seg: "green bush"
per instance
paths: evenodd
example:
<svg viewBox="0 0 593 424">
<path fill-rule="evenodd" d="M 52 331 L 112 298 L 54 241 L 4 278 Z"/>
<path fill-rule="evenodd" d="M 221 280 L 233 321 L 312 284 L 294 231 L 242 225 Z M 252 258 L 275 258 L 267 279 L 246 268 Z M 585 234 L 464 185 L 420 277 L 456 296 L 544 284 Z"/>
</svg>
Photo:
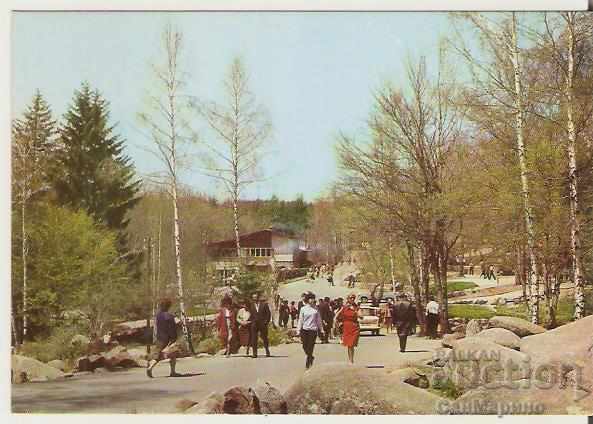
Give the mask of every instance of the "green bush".
<svg viewBox="0 0 593 424">
<path fill-rule="evenodd" d="M 435 379 L 430 391 L 432 391 L 439 395 L 443 396 L 447 398 L 455 399 L 462 395 L 462 391 L 455 386 L 455 384 L 449 379 L 447 378 L 442 380 L 438 379 Z"/>
<path fill-rule="evenodd" d="M 197 347 L 194 341 L 195 351 L 197 354 L 202 353 L 215 354 L 222 348 L 220 340 L 217 336 L 210 336 L 198 342 Z"/>
<path fill-rule="evenodd" d="M 53 332 L 47 339 L 27 342 L 22 345 L 19 350 L 19 354 L 36 359 L 43 362 L 48 362 L 55 359 L 59 359 L 67 361 L 72 361 L 86 354 L 88 348 L 86 345 L 74 344 L 71 343 L 72 337 L 79 333 L 75 329 L 67 328 L 56 328 Z"/>
<path fill-rule="evenodd" d="M 270 346 L 276 346 L 282 344 L 284 344 L 287 339 L 286 331 L 280 328 L 275 328 L 271 327 L 269 328 L 268 337 Z M 263 346 L 260 338 L 259 345 L 260 347 L 264 347 Z"/>
</svg>

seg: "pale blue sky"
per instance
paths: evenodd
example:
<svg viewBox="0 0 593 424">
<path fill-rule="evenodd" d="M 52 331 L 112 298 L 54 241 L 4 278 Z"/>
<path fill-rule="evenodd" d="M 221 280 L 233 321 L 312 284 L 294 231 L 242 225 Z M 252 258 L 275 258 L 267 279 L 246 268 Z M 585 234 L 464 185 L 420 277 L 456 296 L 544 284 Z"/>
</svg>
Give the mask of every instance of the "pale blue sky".
<svg viewBox="0 0 593 424">
<path fill-rule="evenodd" d="M 362 133 L 372 104 L 372 91 L 388 79 L 396 84 L 403 80 L 403 62 L 409 54 L 435 58 L 439 35 L 446 33 L 448 26 L 447 14 L 427 13 L 269 13 L 263 12 L 243 13 L 229 12 L 207 13 L 149 13 L 135 12 L 67 13 L 14 13 L 12 46 L 13 84 L 13 113 L 20 115 L 36 89 L 40 89 L 58 116 L 64 113 L 75 91 L 84 80 L 99 89 L 110 103 L 112 121 L 118 123 L 117 130 L 127 141 L 126 147 L 139 173 L 152 172 L 158 163 L 140 148 L 151 143 L 140 135 L 137 114 L 142 110 L 144 94 L 151 81 L 149 64 L 159 58 L 161 30 L 168 21 L 183 31 L 185 39 L 184 68 L 190 75 L 188 91 L 202 99 L 220 100 L 222 79 L 233 57 L 240 54 L 248 70 L 252 90 L 270 113 L 274 133 L 261 166 L 270 178 L 250 188 L 243 198 L 278 196 L 289 200 L 301 192 L 310 201 L 327 189 L 336 176 L 337 167 L 334 155 L 334 145 L 337 132 Z M 210 179 L 193 172 L 184 174 L 183 181 L 198 191 L 214 194 L 221 192 Z M 205 125 L 196 119 L 196 130 L 201 133 Z"/>
</svg>

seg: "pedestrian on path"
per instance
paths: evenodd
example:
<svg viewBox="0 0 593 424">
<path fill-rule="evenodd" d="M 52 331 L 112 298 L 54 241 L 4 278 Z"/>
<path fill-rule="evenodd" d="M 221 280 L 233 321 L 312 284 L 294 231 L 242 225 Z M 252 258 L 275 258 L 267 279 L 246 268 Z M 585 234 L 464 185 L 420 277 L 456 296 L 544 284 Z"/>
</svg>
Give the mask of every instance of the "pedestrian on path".
<svg viewBox="0 0 593 424">
<path fill-rule="evenodd" d="M 329 338 L 331 330 L 333 323 L 333 312 L 330 306 L 330 297 L 323 298 L 325 299 L 320 299 L 320 303 L 318 309 L 322 320 L 324 337 L 321 338 L 323 344 L 327 344 L 329 342 Z"/>
<path fill-rule="evenodd" d="M 169 312 L 172 303 L 170 299 L 166 298 L 159 301 L 159 310 L 155 317 L 156 335 L 157 342 L 156 349 L 151 358 L 146 373 L 149 378 L 153 378 L 152 371 L 159 361 L 168 358 L 170 365 L 170 377 L 177 377 L 182 376 L 175 371 L 176 361 L 176 356 L 173 347 L 177 339 L 177 330 L 174 315 Z"/>
<path fill-rule="evenodd" d="M 250 311 L 251 319 L 252 322 L 251 327 L 252 358 L 257 358 L 258 354 L 258 339 L 261 337 L 266 354 L 267 357 L 270 357 L 268 334 L 268 327 L 271 320 L 271 312 L 267 302 L 257 294 L 252 294 L 252 303 Z"/>
<path fill-rule="evenodd" d="M 286 329 L 287 327 L 288 319 L 289 321 L 290 308 L 287 300 L 282 300 L 279 309 L 279 323 L 278 321 L 279 326 Z"/>
<path fill-rule="evenodd" d="M 358 342 L 360 331 L 358 319 L 359 317 L 359 310 L 358 305 L 355 303 L 356 295 L 351 293 L 347 298 L 346 303 L 338 312 L 335 317 L 335 321 L 339 321 L 343 324 L 342 337 L 342 344 L 347 347 L 348 357 L 349 363 L 354 364 L 354 352 Z"/>
<path fill-rule="evenodd" d="M 479 264 L 481 272 L 480 277 L 481 278 L 487 278 L 487 272 L 486 265 L 485 265 L 483 260 L 480 260 Z"/>
<path fill-rule="evenodd" d="M 327 276 L 328 286 L 333 287 L 334 285 L 334 280 L 333 273 L 334 272 L 330 271 Z"/>
<path fill-rule="evenodd" d="M 295 328 L 295 322 L 297 321 L 299 312 L 296 306 L 295 301 L 291 301 L 290 306 L 290 312 L 289 310 L 291 323 L 291 328 Z"/>
<path fill-rule="evenodd" d="M 496 280 L 495 270 L 494 265 L 490 265 L 488 269 L 488 280 L 492 279 Z"/>
<path fill-rule="evenodd" d="M 388 299 L 387 307 L 386 307 L 384 319 L 384 324 L 386 328 L 386 333 L 388 334 L 391 332 L 392 328 L 392 319 L 391 310 L 393 305 L 393 301 L 392 299 Z"/>
<path fill-rule="evenodd" d="M 435 296 L 430 296 L 430 300 L 426 306 L 427 326 L 428 339 L 436 339 L 437 335 L 437 329 L 439 313 L 439 304 L 435 300 Z"/>
<path fill-rule="evenodd" d="M 232 301 L 230 297 L 225 297 L 221 303 L 221 307 L 217 315 L 216 319 L 218 334 L 222 345 L 225 350 L 224 355 L 228 358 L 232 353 L 237 353 L 239 344 L 238 337 L 238 329 L 236 315 L 234 310 L 232 307 Z"/>
<path fill-rule="evenodd" d="M 314 307 L 315 301 L 315 295 L 312 293 L 308 293 L 305 298 L 306 303 L 300 311 L 297 328 L 299 332 L 302 343 L 303 349 L 306 355 L 306 362 L 305 366 L 307 370 L 312 366 L 315 358 L 313 356 L 316 338 L 318 334 L 323 338 L 322 320 L 319 311 Z"/>
<path fill-rule="evenodd" d="M 240 308 L 237 313 L 237 320 L 239 335 L 239 342 L 240 346 L 246 348 L 246 355 L 249 356 L 251 344 L 251 325 L 250 314 L 248 306 L 248 302 L 243 301 L 240 305 Z"/>
<path fill-rule="evenodd" d="M 400 352 L 405 352 L 407 340 L 407 338 L 411 333 L 411 326 L 415 319 L 412 315 L 413 311 L 410 303 L 402 292 L 401 293 L 397 295 L 397 300 L 392 310 L 392 318 L 396 327 L 399 340 Z"/>
</svg>

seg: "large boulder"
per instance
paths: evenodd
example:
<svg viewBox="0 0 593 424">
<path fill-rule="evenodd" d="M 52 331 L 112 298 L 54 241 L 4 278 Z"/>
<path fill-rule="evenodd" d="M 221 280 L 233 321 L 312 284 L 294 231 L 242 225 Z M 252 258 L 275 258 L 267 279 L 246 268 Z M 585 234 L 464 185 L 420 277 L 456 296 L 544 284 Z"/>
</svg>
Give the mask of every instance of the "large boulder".
<svg viewBox="0 0 593 424">
<path fill-rule="evenodd" d="M 224 413 L 223 409 L 224 405 L 225 397 L 221 394 L 213 391 L 210 395 L 203 399 L 195 405 L 185 410 L 185 414 L 220 414 Z"/>
<path fill-rule="evenodd" d="M 105 367 L 108 368 L 122 367 L 127 368 L 135 367 L 139 366 L 135 359 L 128 353 L 125 347 L 121 346 L 116 346 L 111 350 L 103 355 L 105 362 Z"/>
<path fill-rule="evenodd" d="M 46 364 L 63 372 L 65 370 L 66 366 L 64 361 L 59 359 L 55 359 L 55 360 L 50 361 Z"/>
<path fill-rule="evenodd" d="M 456 333 L 458 332 L 450 334 L 445 334 L 443 337 L 441 341 L 442 346 L 446 348 L 453 348 L 453 347 L 457 341 L 464 338 L 464 335 L 461 333 Z"/>
<path fill-rule="evenodd" d="M 60 370 L 35 359 L 19 355 L 12 355 L 11 362 L 11 382 L 14 383 L 35 382 L 42 381 L 49 381 L 64 378 L 64 373 Z"/>
<path fill-rule="evenodd" d="M 399 375 L 390 375 L 383 369 L 369 369 L 365 367 L 340 363 L 325 363 L 310 369 L 285 392 L 284 397 L 288 403 L 288 411 L 292 414 L 435 414 L 437 410 L 437 405 L 441 398 L 427 391 L 402 382 Z"/>
<path fill-rule="evenodd" d="M 571 388 L 562 389 L 535 383 L 531 380 L 520 380 L 515 382 L 513 386 L 492 388 L 482 387 L 468 391 L 456 400 L 442 405 L 441 413 L 457 414 L 504 415 L 520 415 L 531 414 L 564 415 L 568 414 L 589 415 L 593 414 L 593 394 L 589 394 L 576 392 Z"/>
<path fill-rule="evenodd" d="M 282 394 L 278 389 L 272 386 L 267 382 L 258 381 L 253 389 L 254 394 L 258 398 L 261 412 L 263 414 L 287 414 L 287 403 Z"/>
<path fill-rule="evenodd" d="M 580 380 L 580 385 L 592 392 L 591 397 L 593 397 L 593 315 L 592 315 L 541 334 L 526 337 L 521 339 L 520 348 L 522 352 L 530 356 L 534 378 L 547 381 L 556 380 L 561 384 L 567 384 L 567 379 Z M 573 374 L 572 378 L 569 373 Z"/>
<path fill-rule="evenodd" d="M 520 337 L 523 337 L 531 335 L 540 334 L 546 332 L 545 328 L 529 322 L 521 318 L 504 316 L 495 316 L 489 319 L 489 328 L 503 328 L 511 331 Z"/>
<path fill-rule="evenodd" d="M 444 367 L 447 363 L 451 354 L 452 349 L 443 347 L 439 347 L 433 351 L 432 358 L 425 363 L 426 365 L 434 367 L 440 368 Z"/>
<path fill-rule="evenodd" d="M 465 333 L 466 337 L 471 337 L 477 335 L 481 330 L 482 332 L 482 327 L 481 323 L 477 320 L 475 319 L 471 319 L 467 324 Z"/>
<path fill-rule="evenodd" d="M 486 339 L 477 337 L 471 337 L 456 341 L 454 345 L 445 369 L 448 373 L 451 381 L 459 388 L 465 390 L 485 385 L 490 385 L 527 378 L 530 372 L 528 359 L 527 355 L 500 345 Z"/>
<path fill-rule="evenodd" d="M 224 394 L 223 412 L 229 414 L 259 414 L 261 413 L 259 401 L 253 390 L 249 388 L 241 386 L 236 386 L 227 390 Z"/>
<path fill-rule="evenodd" d="M 478 333 L 475 337 L 486 339 L 498 344 L 515 350 L 519 350 L 521 341 L 521 338 L 511 331 L 503 328 L 489 328 L 491 329 L 486 329 Z"/>
</svg>

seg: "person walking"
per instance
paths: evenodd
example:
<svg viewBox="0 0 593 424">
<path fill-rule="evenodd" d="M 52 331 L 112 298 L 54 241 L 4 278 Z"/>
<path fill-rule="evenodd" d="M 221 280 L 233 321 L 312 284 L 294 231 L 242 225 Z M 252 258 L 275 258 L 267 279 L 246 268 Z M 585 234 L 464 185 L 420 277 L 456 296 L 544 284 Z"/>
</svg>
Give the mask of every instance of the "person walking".
<svg viewBox="0 0 593 424">
<path fill-rule="evenodd" d="M 334 285 L 334 281 L 333 272 L 331 271 L 329 271 L 327 275 L 328 286 L 331 287 L 335 286 Z"/>
<path fill-rule="evenodd" d="M 250 311 L 251 319 L 251 332 L 252 354 L 253 359 L 258 357 L 258 339 L 261 337 L 266 354 L 267 357 L 270 357 L 268 334 L 268 327 L 271 320 L 271 312 L 269 307 L 264 298 L 255 293 L 252 296 L 252 303 Z"/>
<path fill-rule="evenodd" d="M 387 306 L 385 310 L 384 320 L 384 324 L 386 328 L 386 332 L 387 334 L 391 333 L 392 327 L 392 319 L 391 310 L 393 305 L 393 301 L 390 297 L 390 299 L 388 299 Z"/>
<path fill-rule="evenodd" d="M 486 273 L 487 273 L 486 266 L 483 260 L 480 260 L 479 264 L 481 272 L 480 277 L 481 278 L 487 278 Z"/>
<path fill-rule="evenodd" d="M 301 296 L 301 301 L 300 299 L 297 305 L 298 311 L 299 316 L 301 308 L 307 303 L 305 301 L 306 293 L 302 293 Z"/>
<path fill-rule="evenodd" d="M 225 297 L 221 303 L 221 307 L 217 315 L 216 319 L 218 334 L 222 345 L 225 350 L 224 354 L 227 358 L 233 353 L 237 353 L 238 343 L 238 332 L 236 315 L 234 310 L 232 307 L 232 301 L 230 297 Z"/>
<path fill-rule="evenodd" d="M 473 276 L 474 274 L 474 266 L 473 262 L 470 261 L 469 264 L 469 275 Z"/>
<path fill-rule="evenodd" d="M 397 297 L 397 300 L 392 310 L 392 319 L 396 327 L 399 340 L 400 352 L 405 352 L 408 334 L 409 336 L 411 332 L 412 317 L 411 316 L 412 310 L 410 302 L 408 302 L 404 294 L 400 293 Z"/>
<path fill-rule="evenodd" d="M 488 278 L 489 280 L 492 279 L 496 280 L 495 269 L 494 265 L 491 264 L 489 267 L 488 272 Z"/>
<path fill-rule="evenodd" d="M 323 298 L 325 299 L 320 299 L 320 303 L 318 308 L 321 318 L 323 326 L 323 331 L 324 337 L 321 338 L 323 344 L 329 343 L 329 338 L 331 330 L 333 323 L 333 312 L 330 306 L 330 297 Z"/>
<path fill-rule="evenodd" d="M 426 306 L 427 326 L 428 339 L 436 339 L 437 335 L 437 329 L 439 314 L 439 304 L 435 300 L 435 296 L 430 296 L 430 300 Z"/>
<path fill-rule="evenodd" d="M 305 368 L 308 369 L 312 366 L 315 358 L 313 356 L 316 338 L 318 334 L 323 338 L 322 320 L 319 311 L 314 307 L 315 301 L 315 295 L 312 293 L 308 293 L 305 298 L 305 304 L 300 312 L 297 326 L 304 351 L 306 355 L 306 361 Z"/>
<path fill-rule="evenodd" d="M 279 309 L 279 323 L 278 321 L 279 326 L 286 329 L 289 318 L 290 310 L 287 300 L 282 300 Z"/>
<path fill-rule="evenodd" d="M 246 348 L 246 355 L 249 356 L 251 344 L 251 325 L 250 314 L 248 306 L 248 302 L 242 301 L 240 307 L 239 311 L 238 309 L 236 320 L 237 320 L 239 337 L 239 342 L 240 346 Z"/>
<path fill-rule="evenodd" d="M 166 351 L 172 348 L 177 339 L 177 330 L 174 315 L 169 312 L 172 303 L 170 299 L 166 298 L 159 301 L 159 310 L 155 317 L 156 336 L 157 342 L 155 351 L 152 356 L 147 368 L 146 373 L 149 378 L 153 378 L 153 368 L 162 360 L 168 358 L 170 366 L 170 377 L 178 377 L 182 374 L 178 374 L 175 369 L 176 365 L 176 357 L 174 352 L 168 353 Z"/>
<path fill-rule="evenodd" d="M 295 328 L 295 322 L 297 321 L 298 317 L 298 310 L 296 306 L 295 301 L 291 301 L 290 306 L 289 312 L 290 316 L 291 324 L 291 328 Z"/>
<path fill-rule="evenodd" d="M 338 312 L 335 317 L 335 320 L 341 322 L 343 326 L 342 329 L 342 344 L 347 347 L 348 359 L 351 364 L 354 364 L 354 351 L 358 342 L 360 331 L 358 319 L 359 317 L 359 310 L 358 305 L 355 303 L 356 295 L 351 293 L 347 298 L 346 303 Z"/>
</svg>

